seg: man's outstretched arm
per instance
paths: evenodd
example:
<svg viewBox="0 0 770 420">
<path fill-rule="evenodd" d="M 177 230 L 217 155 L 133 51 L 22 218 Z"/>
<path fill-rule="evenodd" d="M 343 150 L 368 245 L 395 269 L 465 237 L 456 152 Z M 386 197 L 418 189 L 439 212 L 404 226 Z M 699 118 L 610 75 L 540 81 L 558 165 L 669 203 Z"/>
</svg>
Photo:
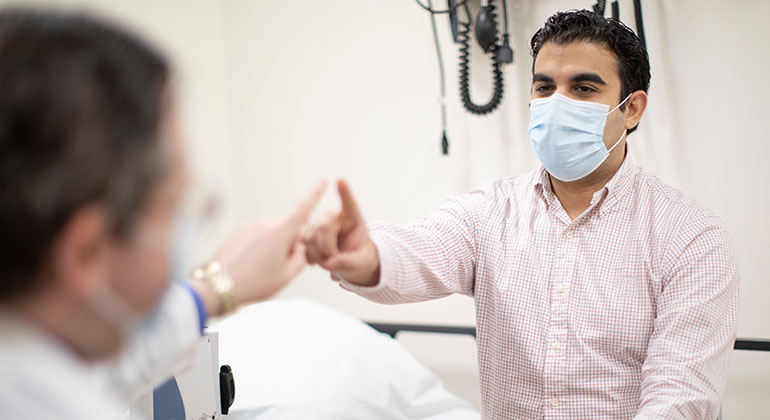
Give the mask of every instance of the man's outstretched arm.
<svg viewBox="0 0 770 420">
<path fill-rule="evenodd" d="M 329 214 L 318 222 L 309 230 L 307 238 L 308 261 L 318 264 L 332 273 L 332 278 L 342 282 L 343 287 L 370 299 L 383 303 L 403 303 L 434 299 L 456 293 L 472 296 L 477 250 L 477 223 L 488 201 L 484 193 L 477 192 L 448 199 L 438 209 L 422 220 L 403 226 L 380 223 L 367 226 L 347 184 L 341 180 L 338 185 L 342 206 L 340 211 Z"/>
</svg>

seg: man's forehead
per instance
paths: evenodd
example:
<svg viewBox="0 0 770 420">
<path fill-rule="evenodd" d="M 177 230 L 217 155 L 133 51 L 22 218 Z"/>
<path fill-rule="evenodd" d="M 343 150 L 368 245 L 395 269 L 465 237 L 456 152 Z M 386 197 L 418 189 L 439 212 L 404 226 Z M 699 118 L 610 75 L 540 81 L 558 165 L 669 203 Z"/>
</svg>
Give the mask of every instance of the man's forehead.
<svg viewBox="0 0 770 420">
<path fill-rule="evenodd" d="M 601 75 L 605 80 L 612 79 L 619 81 L 618 72 L 618 62 L 616 56 L 605 44 L 586 41 L 576 41 L 568 43 L 560 43 L 548 42 L 543 45 L 537 55 L 533 68 L 535 74 L 545 74 L 552 78 L 572 77 L 576 74 L 585 73 L 595 73 Z"/>
</svg>

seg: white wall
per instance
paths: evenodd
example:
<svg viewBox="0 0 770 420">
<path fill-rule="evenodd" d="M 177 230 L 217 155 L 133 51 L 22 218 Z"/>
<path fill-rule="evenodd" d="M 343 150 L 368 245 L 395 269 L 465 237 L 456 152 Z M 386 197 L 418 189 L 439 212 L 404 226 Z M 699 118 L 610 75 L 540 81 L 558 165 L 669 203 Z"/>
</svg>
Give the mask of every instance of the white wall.
<svg viewBox="0 0 770 420">
<path fill-rule="evenodd" d="M 162 1 L 57 0 L 57 4 L 84 5 L 129 23 L 162 45 L 178 65 L 180 102 L 197 164 L 220 185 L 228 201 L 225 226 L 256 217 L 282 215 L 319 178 L 348 178 L 368 218 L 405 222 L 425 214 L 449 194 L 462 193 L 489 180 L 533 169 L 538 164 L 527 143 L 526 132 L 530 64 L 527 39 L 554 10 L 591 6 L 592 0 L 509 0 L 515 64 L 506 69 L 506 97 L 499 111 L 488 117 L 472 117 L 462 111 L 457 95 L 455 46 L 450 45 L 445 16 L 438 19 L 448 78 L 450 157 L 439 155 L 438 73 L 428 15 L 409 0 L 350 0 L 287 2 L 260 0 Z M 763 76 L 770 63 L 770 30 L 762 19 L 770 13 L 770 1 L 731 2 L 645 0 L 645 23 L 653 73 L 649 107 L 638 132 L 630 137 L 634 161 L 716 210 L 724 218 L 739 246 L 743 277 L 739 336 L 770 338 L 770 311 L 766 309 L 770 286 L 765 277 L 770 268 L 770 223 L 766 218 L 770 204 L 763 190 L 770 141 L 762 124 L 770 89 Z M 460 297 L 395 307 L 375 305 L 341 290 L 318 269 L 308 269 L 282 296 L 309 296 L 364 319 L 472 325 L 474 320 L 472 300 Z M 770 354 L 736 353 L 725 403 L 725 419 L 759 419 L 770 410 Z M 405 336 L 402 340 L 423 360 L 451 381 L 451 387 L 477 403 L 474 343 L 464 339 Z M 476 50 L 472 67 L 474 98 L 484 99 L 489 90 L 487 61 Z M 621 0 L 621 18 L 633 27 L 631 0 Z M 331 191 L 322 205 L 328 209 L 338 205 Z"/>
</svg>

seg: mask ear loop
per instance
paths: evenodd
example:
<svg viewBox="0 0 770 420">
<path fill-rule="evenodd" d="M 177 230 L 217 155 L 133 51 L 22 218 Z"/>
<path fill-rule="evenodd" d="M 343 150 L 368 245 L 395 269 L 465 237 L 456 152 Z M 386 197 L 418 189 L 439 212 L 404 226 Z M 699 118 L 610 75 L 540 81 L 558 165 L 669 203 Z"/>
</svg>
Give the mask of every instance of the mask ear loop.
<svg viewBox="0 0 770 420">
<path fill-rule="evenodd" d="M 626 135 L 627 133 L 627 129 L 623 129 L 625 130 L 621 136 L 609 150 L 608 148 L 608 155 L 615 148 Z M 630 97 L 633 94 L 629 94 L 628 96 L 615 107 L 610 111 L 609 111 L 607 115 L 611 114 L 613 112 L 626 102 Z"/>
<path fill-rule="evenodd" d="M 627 130 L 624 130 L 623 134 L 621 136 L 616 142 L 607 152 L 608 154 L 612 152 L 612 151 L 620 142 L 626 136 Z"/>
<path fill-rule="evenodd" d="M 625 103 L 630 97 L 633 93 L 630 93 L 628 96 L 615 107 L 606 114 L 609 115 Z"/>
</svg>

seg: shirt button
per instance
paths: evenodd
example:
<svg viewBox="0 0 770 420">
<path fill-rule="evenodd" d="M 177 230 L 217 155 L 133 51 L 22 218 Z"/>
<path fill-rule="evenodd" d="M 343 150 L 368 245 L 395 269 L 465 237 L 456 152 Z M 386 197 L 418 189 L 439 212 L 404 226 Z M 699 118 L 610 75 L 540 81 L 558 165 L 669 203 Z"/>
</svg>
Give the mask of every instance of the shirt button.
<svg viewBox="0 0 770 420">
<path fill-rule="evenodd" d="M 560 347 L 560 342 L 557 341 L 552 344 L 552 348 L 555 350 L 559 350 L 561 346 Z"/>
<path fill-rule="evenodd" d="M 563 293 L 565 291 L 566 287 L 564 284 L 559 284 L 557 287 L 557 292 L 559 293 Z"/>
<path fill-rule="evenodd" d="M 555 407 L 559 405 L 559 399 L 554 397 L 555 398 L 551 398 L 550 402 L 551 406 Z"/>
<path fill-rule="evenodd" d="M 568 239 L 572 239 L 574 235 L 574 232 L 572 230 L 568 230 L 564 232 L 564 236 Z"/>
</svg>

